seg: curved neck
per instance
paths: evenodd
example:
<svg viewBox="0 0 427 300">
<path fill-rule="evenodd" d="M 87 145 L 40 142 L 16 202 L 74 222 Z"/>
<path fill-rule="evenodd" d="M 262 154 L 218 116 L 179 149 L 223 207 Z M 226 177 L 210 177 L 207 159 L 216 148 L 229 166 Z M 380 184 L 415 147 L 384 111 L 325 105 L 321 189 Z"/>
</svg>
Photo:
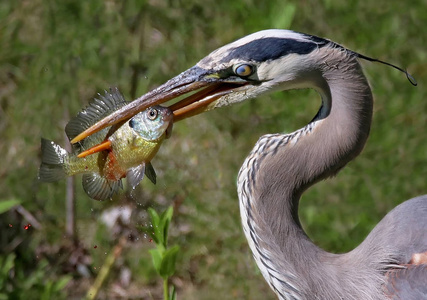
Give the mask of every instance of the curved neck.
<svg viewBox="0 0 427 300">
<path fill-rule="evenodd" d="M 343 256 L 327 253 L 313 244 L 302 229 L 298 216 L 298 206 L 300 197 L 304 190 L 318 181 L 334 175 L 361 152 L 368 137 L 372 116 L 373 99 L 369 85 L 355 57 L 346 52 L 337 50 L 336 55 L 328 55 L 323 63 L 316 66 L 317 70 L 310 72 L 311 78 L 307 85 L 316 89 L 322 97 L 322 107 L 314 120 L 304 128 L 288 135 L 276 134 L 262 136 L 240 170 L 238 181 L 241 214 L 244 230 L 255 259 L 262 273 L 280 299 L 313 299 L 312 292 L 316 291 L 319 299 L 339 299 L 343 290 L 349 290 L 354 276 L 351 265 L 341 274 L 337 274 L 336 260 Z M 325 287 L 324 282 L 332 282 L 334 286 Z M 331 280 L 317 281 L 327 277 Z M 360 291 L 354 294 L 356 300 L 359 294 Z M 349 299 L 347 292 L 343 298 Z"/>
</svg>

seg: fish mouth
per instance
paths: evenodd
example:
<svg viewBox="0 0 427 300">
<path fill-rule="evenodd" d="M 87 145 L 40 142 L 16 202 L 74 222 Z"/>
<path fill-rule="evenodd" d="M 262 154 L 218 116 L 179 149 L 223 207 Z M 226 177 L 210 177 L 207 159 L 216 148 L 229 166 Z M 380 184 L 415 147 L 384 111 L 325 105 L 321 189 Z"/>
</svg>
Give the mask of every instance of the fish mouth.
<svg viewBox="0 0 427 300">
<path fill-rule="evenodd" d="M 112 129 L 119 127 L 112 125 L 122 124 L 138 113 L 152 106 L 175 100 L 178 100 L 168 107 L 173 113 L 173 123 L 199 114 L 222 105 L 218 103 L 225 100 L 233 93 L 243 92 L 251 85 L 250 81 L 243 80 L 239 78 L 229 78 L 223 79 L 216 73 L 211 70 L 206 70 L 196 65 L 173 78 L 157 88 L 147 93 L 119 109 L 93 125 L 72 139 L 70 143 L 76 143 L 106 127 L 113 126 Z"/>
</svg>

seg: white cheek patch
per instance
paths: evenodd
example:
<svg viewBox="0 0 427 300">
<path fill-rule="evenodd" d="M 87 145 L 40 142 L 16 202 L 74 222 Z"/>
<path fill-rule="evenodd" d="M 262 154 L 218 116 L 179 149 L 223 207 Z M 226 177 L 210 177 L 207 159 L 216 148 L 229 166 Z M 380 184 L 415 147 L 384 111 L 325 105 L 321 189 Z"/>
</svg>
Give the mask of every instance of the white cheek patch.
<svg viewBox="0 0 427 300">
<path fill-rule="evenodd" d="M 257 74 L 260 81 L 269 81 L 271 80 L 283 82 L 284 81 L 288 81 L 297 75 L 297 71 L 301 69 L 304 62 L 301 58 L 303 56 L 296 54 L 291 54 L 273 61 L 267 61 L 260 64 L 257 70 Z"/>
</svg>

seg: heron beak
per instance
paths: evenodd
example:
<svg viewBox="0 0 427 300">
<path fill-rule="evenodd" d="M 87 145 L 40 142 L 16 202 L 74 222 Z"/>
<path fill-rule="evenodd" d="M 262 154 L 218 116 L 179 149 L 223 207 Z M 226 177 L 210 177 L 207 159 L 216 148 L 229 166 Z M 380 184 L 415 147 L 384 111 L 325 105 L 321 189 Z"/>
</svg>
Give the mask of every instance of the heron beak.
<svg viewBox="0 0 427 300">
<path fill-rule="evenodd" d="M 77 155 L 78 158 L 83 158 L 92 154 L 111 149 L 111 141 L 109 140 L 107 140 L 103 142 L 88 149 L 82 152 Z"/>
<path fill-rule="evenodd" d="M 124 106 L 93 125 L 72 139 L 70 143 L 76 143 L 106 127 L 113 126 L 109 133 L 109 135 L 123 123 L 138 113 L 152 106 L 176 99 L 182 96 L 184 97 L 168 107 L 173 111 L 174 118 L 174 122 L 196 115 L 213 108 L 213 103 L 220 98 L 230 93 L 235 89 L 247 83 L 243 81 L 227 81 L 220 78 L 217 74 L 199 67 L 195 66 L 171 79 L 164 84 Z"/>
</svg>

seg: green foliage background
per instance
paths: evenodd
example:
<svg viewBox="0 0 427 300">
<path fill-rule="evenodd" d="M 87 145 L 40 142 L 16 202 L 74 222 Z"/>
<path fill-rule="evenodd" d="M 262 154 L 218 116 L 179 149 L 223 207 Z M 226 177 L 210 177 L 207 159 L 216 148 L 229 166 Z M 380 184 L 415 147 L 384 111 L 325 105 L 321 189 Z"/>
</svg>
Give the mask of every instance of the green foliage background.
<svg viewBox="0 0 427 300">
<path fill-rule="evenodd" d="M 358 245 L 378 221 L 390 210 L 404 200 L 426 192 L 427 164 L 426 126 L 427 122 L 426 80 L 427 65 L 425 0 L 403 1 L 358 1 L 322 0 L 287 1 L 223 0 L 79 1 L 23 0 L 0 2 L 0 149 L 2 160 L 0 170 L 0 201 L 16 200 L 42 224 L 40 228 L 22 229 L 29 221 L 15 210 L 2 214 L 0 221 L 0 256 L 16 253 L 15 267 L 20 266 L 30 278 L 35 271 L 46 273 L 45 280 L 57 281 L 66 273 L 73 276 L 64 291 L 71 297 L 82 298 L 117 238 L 99 219 L 106 208 L 130 206 L 133 210 L 132 222 L 143 225 L 147 220 L 146 208 L 152 206 L 160 210 L 172 204 L 176 207 L 171 237 L 172 242 L 181 245 L 181 254 L 177 261 L 178 271 L 174 277 L 179 299 L 275 299 L 257 270 L 241 230 L 235 181 L 240 165 L 260 135 L 267 133 L 293 131 L 309 122 L 320 105 L 318 96 L 310 90 L 281 92 L 232 107 L 211 112 L 176 124 L 172 138 L 165 143 L 153 162 L 158 174 L 157 187 L 145 180 L 138 190 L 121 194 L 112 201 L 96 202 L 85 196 L 78 178 L 76 185 L 76 204 L 77 242 L 89 257 L 90 276 L 86 277 L 63 266 L 69 265 L 69 240 L 65 235 L 65 182 L 42 184 L 37 180 L 41 135 L 65 145 L 63 129 L 67 121 L 98 93 L 111 86 L 118 86 L 128 100 L 134 99 L 193 65 L 212 50 L 244 35 L 267 28 L 287 28 L 329 38 L 361 53 L 391 62 L 408 69 L 418 80 L 420 86 L 413 88 L 402 73 L 383 65 L 363 62 L 375 96 L 375 113 L 371 136 L 362 155 L 335 178 L 318 184 L 303 196 L 300 215 L 309 236 L 322 247 L 335 252 L 347 251 Z M 132 231 L 137 240 L 129 243 L 99 297 L 104 299 L 117 297 L 151 299 L 159 297 L 161 289 L 147 251 L 153 246 L 143 234 Z M 119 275 L 124 268 L 131 271 L 131 283 L 123 284 Z M 36 267 L 43 259 L 43 267 Z M 9 287 L 20 287 L 9 283 Z"/>
</svg>

